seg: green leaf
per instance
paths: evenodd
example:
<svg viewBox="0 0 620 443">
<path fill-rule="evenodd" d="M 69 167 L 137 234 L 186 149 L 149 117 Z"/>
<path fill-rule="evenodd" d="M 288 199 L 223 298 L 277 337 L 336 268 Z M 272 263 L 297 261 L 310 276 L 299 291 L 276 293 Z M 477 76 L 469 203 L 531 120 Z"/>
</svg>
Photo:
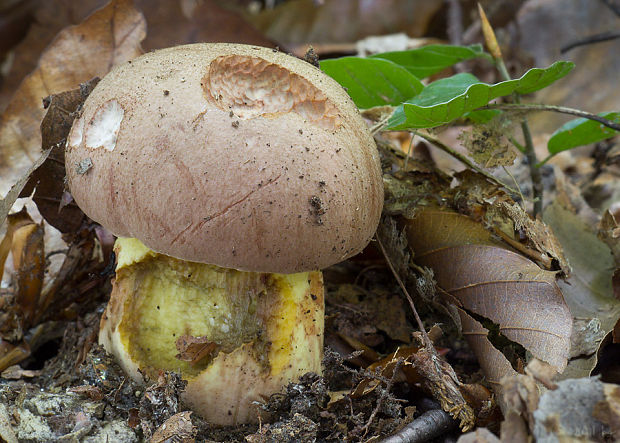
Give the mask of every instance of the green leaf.
<svg viewBox="0 0 620 443">
<path fill-rule="evenodd" d="M 558 61 L 546 69 L 534 68 L 529 70 L 521 78 L 502 82 L 492 85 L 480 82 L 477 78 L 470 74 L 464 73 L 436 81 L 427 86 L 421 93 L 398 108 L 390 120 L 387 129 L 394 130 L 403 130 L 436 127 L 450 122 L 462 116 L 466 113 L 481 107 L 498 97 L 509 95 L 513 93 L 528 94 L 543 88 L 568 74 L 575 67 L 572 62 Z"/>
<path fill-rule="evenodd" d="M 348 93 L 359 108 L 366 109 L 376 106 L 389 105 L 399 105 L 406 100 L 418 94 L 424 87 L 420 80 L 403 67 L 389 60 L 352 57 L 342 57 L 344 58 L 324 60 L 320 64 L 322 70 L 333 78 L 346 88 Z"/>
<path fill-rule="evenodd" d="M 371 56 L 371 58 L 377 58 L 389 60 L 406 68 L 407 70 L 418 78 L 424 78 L 441 71 L 446 68 L 462 61 L 479 57 L 483 57 L 492 60 L 490 56 L 484 52 L 480 44 L 476 44 L 469 46 L 435 45 L 429 45 L 416 49 L 404 51 L 387 52 Z"/>
<path fill-rule="evenodd" d="M 603 125 L 599 122 L 583 118 L 578 118 L 568 122 L 554 132 L 548 142 L 548 151 L 553 154 L 576 147 L 593 143 L 612 137 L 620 133 L 620 132 Z M 604 112 L 596 115 L 603 117 L 616 123 L 620 123 L 620 112 Z"/>
<path fill-rule="evenodd" d="M 463 118 L 467 119 L 473 123 L 480 124 L 486 123 L 502 113 L 502 111 L 494 109 L 484 109 L 478 110 L 468 112 L 463 115 Z"/>
</svg>

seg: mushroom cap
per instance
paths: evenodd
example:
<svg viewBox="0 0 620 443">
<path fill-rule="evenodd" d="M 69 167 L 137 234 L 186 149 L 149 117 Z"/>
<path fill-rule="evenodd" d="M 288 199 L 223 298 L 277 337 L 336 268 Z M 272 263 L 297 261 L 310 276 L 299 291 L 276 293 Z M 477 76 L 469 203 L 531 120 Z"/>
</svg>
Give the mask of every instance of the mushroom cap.
<svg viewBox="0 0 620 443">
<path fill-rule="evenodd" d="M 119 236 L 138 238 L 152 250 L 178 258 L 247 271 L 290 273 L 324 268 L 358 253 L 367 245 L 376 230 L 383 203 L 383 188 L 378 154 L 373 140 L 359 112 L 342 87 L 317 68 L 301 60 L 267 48 L 235 44 L 193 44 L 154 51 L 114 68 L 89 95 L 69 134 L 65 156 L 68 182 L 73 198 L 88 216 Z"/>
</svg>

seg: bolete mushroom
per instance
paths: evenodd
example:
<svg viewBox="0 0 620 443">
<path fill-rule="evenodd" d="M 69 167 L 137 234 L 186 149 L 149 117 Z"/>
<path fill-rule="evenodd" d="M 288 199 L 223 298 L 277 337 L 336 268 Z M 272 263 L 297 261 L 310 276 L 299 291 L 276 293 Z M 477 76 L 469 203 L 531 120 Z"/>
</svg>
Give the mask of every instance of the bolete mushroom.
<svg viewBox="0 0 620 443">
<path fill-rule="evenodd" d="M 323 289 L 321 269 L 359 253 L 368 243 L 376 230 L 384 199 L 377 148 L 353 102 L 338 84 L 309 63 L 270 49 L 234 44 L 195 44 L 154 51 L 115 68 L 95 87 L 73 125 L 66 148 L 66 166 L 70 193 L 86 214 L 119 236 L 116 247 L 118 261 L 112 295 L 101 323 L 99 340 L 136 381 L 161 369 L 179 371 L 188 382 L 183 398 L 192 408 L 213 423 L 232 424 L 257 420 L 256 403 L 309 371 L 320 373 L 323 341 Z"/>
</svg>

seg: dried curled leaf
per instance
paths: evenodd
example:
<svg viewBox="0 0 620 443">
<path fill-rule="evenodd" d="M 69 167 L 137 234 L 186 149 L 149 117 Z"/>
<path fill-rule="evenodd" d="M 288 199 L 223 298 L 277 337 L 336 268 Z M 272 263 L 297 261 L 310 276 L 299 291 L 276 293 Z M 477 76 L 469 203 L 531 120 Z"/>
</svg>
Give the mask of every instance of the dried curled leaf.
<svg viewBox="0 0 620 443">
<path fill-rule="evenodd" d="M 197 431 L 196 427 L 192 424 L 191 417 L 192 411 L 184 411 L 176 414 L 166 420 L 153 434 L 148 443 L 164 443 L 170 441 L 181 443 L 192 443 L 196 440 L 194 437 Z"/>
<path fill-rule="evenodd" d="M 563 207 L 558 200 L 546 207 L 543 215 L 544 221 L 551 226 L 560 240 L 574 270 L 573 274 L 565 281 L 561 280 L 558 282 L 573 315 L 580 321 L 575 324 L 575 331 L 580 333 L 571 352 L 573 357 L 569 363 L 567 369 L 560 378 L 574 378 L 588 376 L 597 364 L 597 350 L 604 335 L 612 332 L 620 317 L 620 300 L 614 297 L 612 278 L 615 265 L 610 249 L 582 219 L 572 211 Z"/>
<path fill-rule="evenodd" d="M 176 347 L 179 352 L 176 356 L 177 359 L 184 361 L 190 362 L 193 366 L 205 358 L 212 358 L 218 350 L 220 346 L 216 343 L 212 341 L 209 341 L 207 337 L 198 337 L 187 335 L 183 335 L 176 340 Z"/>
<path fill-rule="evenodd" d="M 468 150 L 474 161 L 483 168 L 491 168 L 499 166 L 508 166 L 513 164 L 516 157 L 516 152 L 507 141 L 505 138 L 505 129 L 493 121 L 490 124 L 473 126 L 470 131 L 462 133 L 459 138 L 461 142 Z"/>
<path fill-rule="evenodd" d="M 24 340 L 24 332 L 33 324 L 36 311 L 39 306 L 45 268 L 44 235 L 43 227 L 32 220 L 25 210 L 8 216 L 8 223 L 7 232 L 0 245 L 0 269 L 4 269 L 5 260 L 10 252 L 13 256 L 14 276 L 14 290 L 0 296 L 0 371 L 18 363 L 30 355 L 30 347 Z"/>
<path fill-rule="evenodd" d="M 500 333 L 508 339 L 521 345 L 536 357 L 551 364 L 560 372 L 565 368 L 569 353 L 572 317 L 555 280 L 555 273 L 540 269 L 536 264 L 495 241 L 481 225 L 462 215 L 451 212 L 430 209 L 418 212 L 415 218 L 406 221 L 406 230 L 410 247 L 414 250 L 416 263 L 433 268 L 437 283 L 462 310 L 485 318 L 498 325 Z M 464 329 L 465 335 L 480 336 L 480 332 Z M 483 353 L 479 358 L 486 358 Z"/>
<path fill-rule="evenodd" d="M 64 145 L 77 111 L 98 82 L 98 77 L 82 84 L 80 88 L 47 97 L 48 109 L 41 124 L 42 147 L 46 150 L 51 149 L 49 156 L 31 175 L 19 197 L 31 196 L 34 190 L 33 198 L 39 211 L 46 221 L 63 233 L 76 231 L 81 225 L 84 215 L 80 208 L 76 205 L 65 190 L 64 180 L 65 176 Z"/>
<path fill-rule="evenodd" d="M 102 77 L 115 65 L 131 59 L 139 55 L 141 51 L 139 45 L 146 33 L 144 16 L 133 7 L 131 0 L 114 0 L 90 16 L 79 25 L 66 28 L 61 31 L 41 56 L 36 69 L 23 80 L 0 120 L 0 176 L 9 183 L 16 180 L 28 167 L 41 146 L 41 138 L 39 128 L 44 112 L 41 102 L 44 97 L 74 88 L 94 77 Z M 0 182 L 0 193 L 6 192 L 1 186 L 6 184 Z"/>
</svg>

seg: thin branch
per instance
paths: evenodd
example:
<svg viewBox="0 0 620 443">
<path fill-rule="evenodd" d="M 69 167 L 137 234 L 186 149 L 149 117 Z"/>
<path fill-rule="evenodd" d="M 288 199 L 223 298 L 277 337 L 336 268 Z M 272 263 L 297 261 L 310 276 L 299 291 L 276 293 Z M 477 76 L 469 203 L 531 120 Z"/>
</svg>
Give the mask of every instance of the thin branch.
<svg viewBox="0 0 620 443">
<path fill-rule="evenodd" d="M 458 423 L 446 412 L 440 409 L 433 409 L 424 413 L 393 435 L 388 437 L 379 443 L 418 443 L 431 441 L 457 428 Z"/>
<path fill-rule="evenodd" d="M 572 115 L 596 121 L 614 130 L 620 131 L 620 125 L 606 118 L 590 113 L 576 109 L 562 106 L 542 104 L 507 103 L 503 103 L 501 104 L 490 104 L 483 107 L 480 109 L 492 109 L 515 110 L 540 111 L 550 111 Z"/>
<path fill-rule="evenodd" d="M 532 188 L 534 200 L 533 205 L 533 215 L 535 219 L 538 214 L 542 214 L 543 204 L 543 197 L 544 187 L 543 187 L 541 170 L 537 166 L 538 160 L 535 151 L 531 134 L 527 120 L 524 118 L 521 123 L 521 126 L 525 142 L 525 146 L 526 150 L 525 153 L 528 163 L 532 184 Z"/>
<path fill-rule="evenodd" d="M 519 194 L 522 203 L 521 206 L 524 206 L 525 198 L 520 188 L 519 184 L 514 176 L 509 170 L 506 166 L 502 166 L 502 167 L 505 172 L 513 181 L 516 187 L 519 192 Z"/>
<path fill-rule="evenodd" d="M 614 0 L 601 0 L 603 4 L 609 8 L 616 16 L 620 17 L 620 6 L 616 5 L 613 1 Z"/>
<path fill-rule="evenodd" d="M 391 261 L 383 244 L 377 235 L 374 236 L 390 269 L 400 287 L 404 294 L 411 308 L 419 328 L 423 337 L 424 343 L 430 353 L 437 353 L 426 331 L 423 323 L 416 309 L 412 299 L 405 286 L 402 280 L 396 271 Z"/>
<path fill-rule="evenodd" d="M 507 184 L 487 172 L 475 164 L 465 156 L 446 145 L 438 139 L 425 132 L 418 131 L 417 135 L 423 138 L 431 144 L 457 159 L 471 169 L 481 174 L 494 183 L 504 188 L 515 195 L 520 195 L 520 191 L 514 189 Z"/>
<path fill-rule="evenodd" d="M 372 423 L 380 410 L 383 403 L 385 399 L 389 394 L 391 390 L 400 368 L 404 362 L 404 358 L 399 358 L 394 366 L 392 375 L 386 384 L 386 387 L 378 399 L 377 403 L 364 427 L 362 428 L 363 432 L 362 437 L 366 437 Z"/>
<path fill-rule="evenodd" d="M 595 34 L 573 42 L 565 46 L 560 49 L 560 53 L 563 54 L 577 47 L 613 40 L 620 38 L 620 33 L 616 32 L 603 32 L 605 33 Z"/>
</svg>

